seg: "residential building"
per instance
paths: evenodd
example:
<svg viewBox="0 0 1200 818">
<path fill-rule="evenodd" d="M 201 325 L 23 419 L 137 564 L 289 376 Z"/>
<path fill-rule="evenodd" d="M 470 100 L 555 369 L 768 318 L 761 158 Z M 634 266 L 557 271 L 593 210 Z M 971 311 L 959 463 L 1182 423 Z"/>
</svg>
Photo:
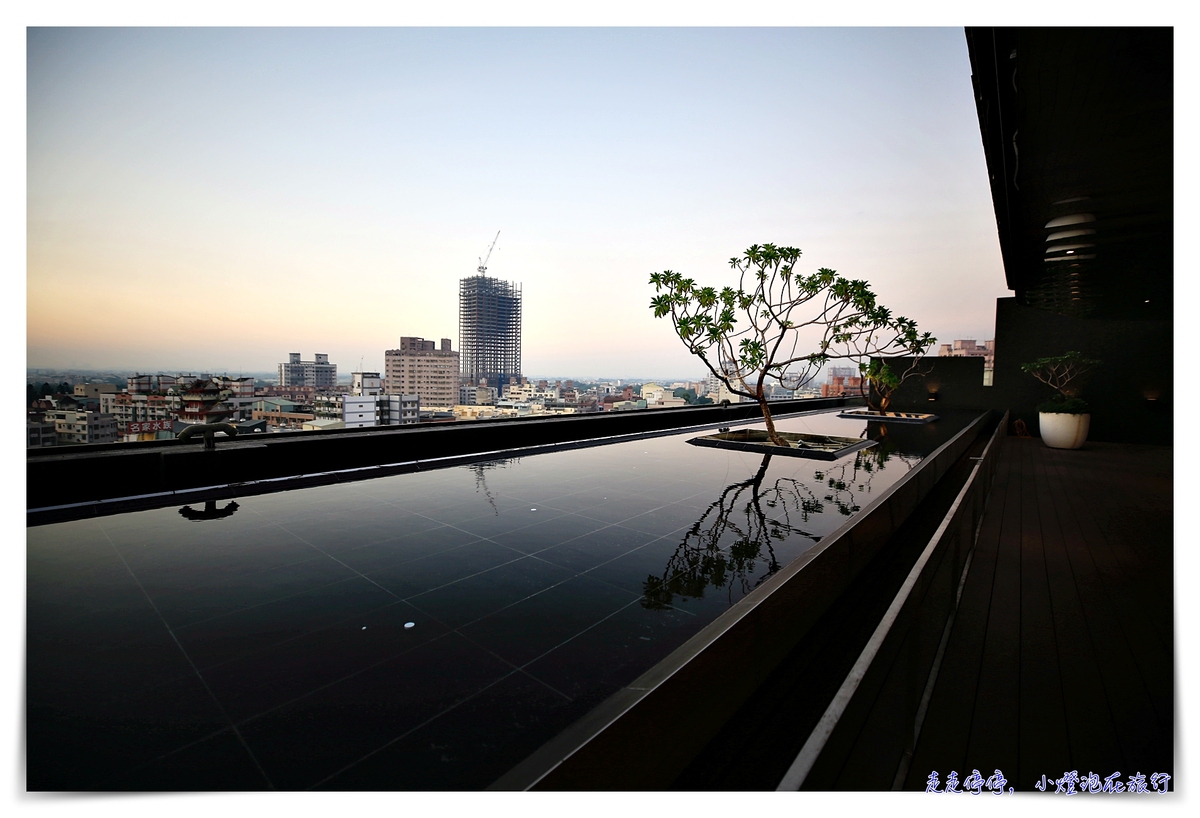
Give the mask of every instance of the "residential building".
<svg viewBox="0 0 1200 818">
<path fill-rule="evenodd" d="M 281 386 L 275 385 L 255 389 L 254 397 L 271 398 L 282 398 L 300 404 L 311 404 L 317 392 L 316 387 L 299 385 L 291 386 Z"/>
<path fill-rule="evenodd" d="M 534 399 L 538 391 L 537 385 L 526 383 L 511 383 L 504 386 L 502 390 L 502 396 L 505 400 L 521 402 L 528 402 Z"/>
<path fill-rule="evenodd" d="M 289 353 L 289 362 L 278 364 L 278 386 L 310 386 L 320 390 L 324 389 L 333 390 L 337 384 L 336 365 L 329 363 L 327 354 L 315 353 L 313 361 L 301 361 L 301 353 Z"/>
<path fill-rule="evenodd" d="M 317 419 L 341 419 L 342 413 L 342 405 L 341 401 L 342 395 L 323 393 L 315 396 L 311 404 L 312 412 Z"/>
<path fill-rule="evenodd" d="M 836 397 L 844 394 L 855 396 L 861 394 L 862 384 L 862 378 L 858 376 L 839 376 L 830 377 L 830 382 L 821 386 L 821 397 Z"/>
<path fill-rule="evenodd" d="M 479 420 L 514 416 L 518 414 L 515 410 L 503 409 L 493 405 L 468 405 L 463 404 L 452 407 L 452 411 L 456 420 Z"/>
<path fill-rule="evenodd" d="M 252 414 L 252 421 L 262 420 L 266 422 L 269 430 L 275 432 L 286 430 L 298 430 L 302 428 L 304 423 L 316 419 L 312 413 L 271 410 L 255 410 Z"/>
<path fill-rule="evenodd" d="M 303 404 L 283 398 L 258 398 L 251 407 L 254 412 L 283 412 L 288 413 L 298 411 Z M 303 405 L 314 406 L 315 402 L 311 402 Z"/>
<path fill-rule="evenodd" d="M 56 425 L 53 421 L 39 420 L 28 420 L 27 425 L 27 448 L 38 448 L 44 446 L 56 446 Z"/>
<path fill-rule="evenodd" d="M 790 400 L 795 397 L 795 391 L 787 389 L 777 383 L 767 383 L 764 387 L 765 396 L 768 401 Z"/>
<path fill-rule="evenodd" d="M 172 437 L 173 415 L 167 397 L 162 395 L 124 392 L 119 394 L 103 393 L 99 396 L 101 413 L 113 415 L 117 423 L 118 433 L 127 442 L 156 439 L 162 437 Z"/>
<path fill-rule="evenodd" d="M 79 411 L 68 409 L 57 409 L 46 412 L 45 422 L 53 422 L 55 427 L 56 445 L 73 444 L 86 444 L 116 442 L 118 438 L 117 420 L 111 415 L 92 411 Z"/>
<path fill-rule="evenodd" d="M 383 385 L 384 392 L 390 395 L 417 394 L 423 406 L 449 407 L 458 403 L 459 371 L 459 352 L 451 350 L 451 339 L 441 338 L 440 348 L 436 347 L 433 341 L 417 337 L 401 337 L 398 349 L 385 350 L 385 365 Z"/>
<path fill-rule="evenodd" d="M 668 391 L 662 386 L 656 383 L 647 383 L 642 385 L 641 390 L 641 398 L 645 399 L 648 405 L 658 403 L 660 403 Z"/>
<path fill-rule="evenodd" d="M 752 399 L 738 394 L 729 389 L 724 383 L 718 381 L 719 385 L 715 400 L 719 403 L 727 400 L 731 403 L 748 402 L 752 401 Z"/>
<path fill-rule="evenodd" d="M 255 404 L 259 399 L 253 395 L 230 395 L 226 394 L 222 401 L 232 410 L 229 420 L 232 422 L 240 422 L 249 420 L 251 418 L 253 409 Z"/>
<path fill-rule="evenodd" d="M 356 396 L 352 395 L 339 396 L 342 410 L 341 418 L 346 428 L 357 428 L 375 426 L 379 425 L 379 396 L 373 395 Z"/>
<path fill-rule="evenodd" d="M 698 390 L 698 396 L 710 396 L 715 400 L 719 400 L 718 396 L 722 385 L 720 380 L 715 374 L 709 373 L 705 378 L 703 382 L 703 392 Z"/>
<path fill-rule="evenodd" d="M 498 398 L 497 391 L 494 387 L 484 386 L 464 385 L 459 387 L 459 405 L 468 406 L 477 406 L 494 405 Z"/>
<path fill-rule="evenodd" d="M 159 375 L 141 374 L 136 374 L 127 377 L 126 382 L 126 390 L 130 393 L 147 393 L 159 391 L 158 382 Z"/>
<path fill-rule="evenodd" d="M 241 377 L 235 378 L 223 376 L 217 376 L 212 379 L 222 390 L 228 391 L 231 397 L 253 397 L 255 392 L 253 377 Z"/>
<path fill-rule="evenodd" d="M 351 394 L 356 396 L 373 395 L 379 395 L 383 393 L 382 379 L 379 372 L 354 372 L 351 376 Z"/>
<path fill-rule="evenodd" d="M 419 423 L 420 418 L 420 400 L 417 394 L 386 394 L 378 396 L 379 416 L 379 425 L 406 425 Z"/>
<path fill-rule="evenodd" d="M 673 391 L 655 383 L 646 383 L 641 388 L 641 397 L 647 408 L 667 408 L 687 405 L 686 399 L 681 397 L 675 397 Z"/>
<path fill-rule="evenodd" d="M 98 398 L 102 394 L 109 394 L 116 393 L 120 390 L 117 385 L 109 383 L 83 383 L 74 385 L 73 390 L 73 394 L 77 397 L 83 397 Z"/>
<path fill-rule="evenodd" d="M 515 416 L 526 416 L 534 413 L 534 405 L 524 402 L 509 400 L 500 400 L 494 405 L 499 414 Z"/>
<path fill-rule="evenodd" d="M 459 290 L 459 345 L 462 353 L 461 364 L 462 382 L 469 384 L 487 383 L 502 392 L 504 387 L 518 378 L 521 371 L 521 326 L 522 294 L 521 285 L 487 277 L 481 264 L 479 275 L 461 279 Z"/>
</svg>

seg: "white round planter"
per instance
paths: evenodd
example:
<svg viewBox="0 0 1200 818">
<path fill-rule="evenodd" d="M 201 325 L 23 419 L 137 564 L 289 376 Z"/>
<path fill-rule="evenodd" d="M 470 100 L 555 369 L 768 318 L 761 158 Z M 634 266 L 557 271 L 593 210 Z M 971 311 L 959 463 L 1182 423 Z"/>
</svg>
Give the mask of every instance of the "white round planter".
<svg viewBox="0 0 1200 818">
<path fill-rule="evenodd" d="M 1039 415 L 1039 425 L 1041 437 L 1045 445 L 1052 448 L 1067 449 L 1076 449 L 1081 447 L 1086 440 L 1090 424 L 1090 414 L 1046 413 L 1042 411 Z"/>
</svg>

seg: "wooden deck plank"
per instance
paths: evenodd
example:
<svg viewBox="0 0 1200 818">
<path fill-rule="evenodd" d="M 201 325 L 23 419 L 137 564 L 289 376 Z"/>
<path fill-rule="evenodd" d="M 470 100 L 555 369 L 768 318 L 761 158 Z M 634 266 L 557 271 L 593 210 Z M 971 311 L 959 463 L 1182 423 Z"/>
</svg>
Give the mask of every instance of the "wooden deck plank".
<svg viewBox="0 0 1200 818">
<path fill-rule="evenodd" d="M 1161 604 L 1164 595 L 1173 597 L 1171 524 L 1172 520 L 1171 486 L 1124 457 L 1115 457 L 1109 448 L 1074 452 L 1052 451 L 1049 457 L 1057 468 L 1070 471 L 1066 483 L 1073 502 L 1081 509 L 1086 509 L 1086 531 L 1110 578 L 1118 581 L 1122 591 L 1162 633 L 1170 632 L 1172 624 L 1171 604 Z M 1163 638 L 1159 643 L 1168 651 L 1172 640 Z"/>
<path fill-rule="evenodd" d="M 1021 487 L 1020 585 L 1020 688 L 1018 782 L 1031 781 L 1057 770 L 1060 776 L 1070 756 L 1062 683 L 1059 671 L 1059 649 L 1055 632 L 1041 525 L 1041 509 L 1034 478 L 1035 448 L 1020 444 L 1013 449 L 1019 454 Z"/>
<path fill-rule="evenodd" d="M 1104 443 L 1072 453 L 1046 449 L 1040 441 L 1010 438 L 999 468 L 956 619 L 905 789 L 922 789 L 929 770 L 938 769 L 943 781 L 949 769 L 1002 769 L 1017 789 L 1027 789 L 1041 776 L 1077 769 L 1082 773 L 1173 772 L 1173 641 L 1170 452 Z M 964 760 L 963 701 L 972 701 Z"/>
<path fill-rule="evenodd" d="M 1107 558 L 1105 542 L 1091 516 L 1094 506 L 1080 502 L 1078 496 L 1072 497 L 1061 476 L 1063 469 L 1047 469 L 1051 494 L 1055 499 L 1078 592 L 1093 639 L 1097 659 L 1125 763 L 1135 766 L 1153 762 L 1163 768 L 1170 763 L 1171 729 L 1170 712 L 1173 690 L 1173 662 L 1171 657 L 1140 639 L 1149 623 L 1139 617 L 1140 607 L 1129 600 L 1128 586 L 1111 573 L 1106 582 L 1096 564 Z M 1159 602 L 1166 608 L 1170 603 L 1169 599 Z"/>
<path fill-rule="evenodd" d="M 1101 529 L 1095 515 L 1101 513 L 1087 495 L 1080 481 L 1073 481 L 1069 461 L 1060 456 L 1051 456 L 1057 463 L 1068 505 L 1074 511 L 1076 525 L 1086 543 L 1086 552 L 1094 564 L 1103 592 L 1115 614 L 1115 621 L 1106 622 L 1106 632 L 1112 640 L 1121 639 L 1128 651 L 1109 642 L 1108 649 L 1129 654 L 1144 681 L 1155 719 L 1162 730 L 1170 730 L 1173 722 L 1173 662 L 1171 644 L 1163 641 L 1164 635 L 1147 612 L 1150 607 L 1167 608 L 1168 616 L 1172 598 L 1148 589 L 1140 575 L 1149 568 L 1120 545 L 1112 547 L 1112 538 Z"/>
<path fill-rule="evenodd" d="M 1062 510 L 1056 501 L 1059 495 L 1051 490 L 1047 465 L 1039 450 L 1034 450 L 1033 483 L 1039 500 L 1038 507 L 1055 636 L 1070 750 L 1066 768 L 1083 768 L 1096 771 L 1125 769 L 1104 683 L 1098 666 L 1093 634 L 1089 628 L 1077 587 L 1063 532 Z M 1067 527 L 1074 522 L 1068 517 Z"/>
</svg>

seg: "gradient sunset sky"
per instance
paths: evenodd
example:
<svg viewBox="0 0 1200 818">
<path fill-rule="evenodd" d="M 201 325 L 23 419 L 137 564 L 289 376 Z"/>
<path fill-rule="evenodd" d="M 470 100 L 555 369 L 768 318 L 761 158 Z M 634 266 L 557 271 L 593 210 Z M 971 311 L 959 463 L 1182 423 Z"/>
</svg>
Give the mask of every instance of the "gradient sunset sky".
<svg viewBox="0 0 1200 818">
<path fill-rule="evenodd" d="M 698 377 L 702 368 L 650 309 L 649 273 L 670 267 L 714 285 L 729 281 L 728 259 L 751 244 L 771 241 L 803 248 L 802 270 L 826 267 L 870 282 L 882 301 L 942 340 L 992 338 L 996 297 L 1007 296 L 962 29 L 213 28 L 33 29 L 28 32 L 27 366 L 221 372 L 270 371 L 292 351 L 328 353 L 341 372 L 382 368 L 384 351 L 405 335 L 457 339 L 457 285 L 502 230 L 488 273 L 524 285 L 524 371 L 534 376 Z"/>
</svg>

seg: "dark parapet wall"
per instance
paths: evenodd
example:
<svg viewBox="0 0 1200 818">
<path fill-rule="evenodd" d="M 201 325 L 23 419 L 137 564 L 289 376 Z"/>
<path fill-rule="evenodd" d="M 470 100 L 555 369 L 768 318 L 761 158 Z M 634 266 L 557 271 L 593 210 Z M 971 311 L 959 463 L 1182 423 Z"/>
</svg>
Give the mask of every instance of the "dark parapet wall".
<svg viewBox="0 0 1200 818">
<path fill-rule="evenodd" d="M 411 470 L 440 467 L 448 458 L 499 457 L 507 452 L 559 445 L 581 445 L 625 435 L 640 435 L 761 418 L 758 404 L 744 403 L 563 416 L 536 416 L 514 419 L 255 435 L 228 440 L 219 437 L 215 450 L 207 451 L 194 442 L 171 440 L 27 450 L 27 509 L 43 509 L 215 487 L 225 489 L 218 497 L 237 496 L 250 490 L 245 484 L 258 481 L 288 481 L 293 487 L 300 476 L 319 482 L 359 479 L 378 474 L 365 471 L 391 465 Z M 862 405 L 859 398 L 830 398 L 773 402 L 772 413 L 803 412 Z M 87 516 L 79 508 L 52 515 L 54 520 Z M 46 523 L 52 518 L 42 513 L 37 519 Z M 357 476 L 348 470 L 364 470 Z"/>
<path fill-rule="evenodd" d="M 889 409 L 896 411 L 924 412 L 937 414 L 938 410 L 997 408 L 990 387 L 984 385 L 984 359 L 967 357 L 930 357 L 925 358 L 919 363 L 917 373 L 907 379 L 893 395 Z M 889 359 L 891 368 L 901 371 L 907 369 L 911 358 Z"/>
<path fill-rule="evenodd" d="M 995 368 L 992 405 L 1011 409 L 1013 420 L 1023 419 L 1032 435 L 1038 435 L 1036 406 L 1053 395 L 1052 390 L 1021 370 L 1021 364 L 1074 350 L 1103 361 L 1088 377 L 1080 396 L 1091 405 L 1090 441 L 1166 444 L 1173 443 L 1172 422 L 1173 380 L 1172 321 L 1164 320 L 1083 319 L 1065 316 L 1018 304 L 1016 298 L 1001 298 L 997 303 Z"/>
</svg>

